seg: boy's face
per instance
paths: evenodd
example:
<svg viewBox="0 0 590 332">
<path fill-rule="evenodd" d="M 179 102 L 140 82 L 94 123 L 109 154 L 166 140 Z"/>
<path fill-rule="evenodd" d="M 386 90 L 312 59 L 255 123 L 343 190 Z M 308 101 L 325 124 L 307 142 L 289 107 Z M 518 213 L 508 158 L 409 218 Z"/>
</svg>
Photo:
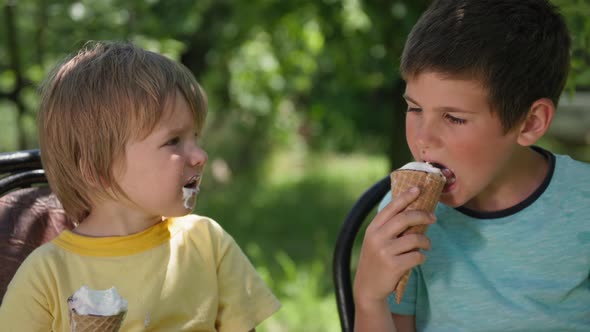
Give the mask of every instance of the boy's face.
<svg viewBox="0 0 590 332">
<path fill-rule="evenodd" d="M 118 183 L 131 200 L 138 206 L 131 206 L 150 217 L 161 216 L 167 216 L 171 217 L 184 215 L 190 212 L 194 206 L 204 168 L 208 158 L 206 153 L 197 145 L 195 127 L 192 113 L 185 99 L 178 91 L 173 103 L 169 103 L 160 121 L 154 129 L 144 140 L 132 140 L 126 144 L 124 169 L 116 176 Z M 188 197 L 182 194 L 188 191 L 193 194 Z"/>
<path fill-rule="evenodd" d="M 476 81 L 452 79 L 437 73 L 425 72 L 407 80 L 405 96 L 408 106 L 406 120 L 406 139 L 413 156 L 418 161 L 427 161 L 442 169 L 447 181 L 440 201 L 453 208 L 477 201 L 494 199 L 497 187 L 509 178 L 508 160 L 516 147 L 517 129 L 504 133 L 500 120 L 496 114 L 492 112 L 488 100 L 487 90 Z"/>
</svg>

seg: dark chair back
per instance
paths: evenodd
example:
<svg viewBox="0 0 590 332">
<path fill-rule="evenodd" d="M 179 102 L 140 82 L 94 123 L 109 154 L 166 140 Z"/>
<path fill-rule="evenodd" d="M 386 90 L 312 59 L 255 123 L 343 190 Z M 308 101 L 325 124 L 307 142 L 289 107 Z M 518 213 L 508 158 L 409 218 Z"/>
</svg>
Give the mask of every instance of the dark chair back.
<svg viewBox="0 0 590 332">
<path fill-rule="evenodd" d="M 1 196 L 8 192 L 18 188 L 24 188 L 29 187 L 34 184 L 46 183 L 47 182 L 44 171 L 41 164 L 40 154 L 39 150 L 24 150 L 22 151 L 0 153 L 0 196 Z"/>
<path fill-rule="evenodd" d="M 70 229 L 74 227 L 74 223 L 66 216 L 60 203 L 47 185 L 47 181 L 41 165 L 40 154 L 38 150 L 27 150 L 14 152 L 0 153 L 0 304 L 8 285 L 14 274 L 24 259 L 38 246 L 53 239 L 64 229 Z"/>
<path fill-rule="evenodd" d="M 355 313 L 352 288 L 351 277 L 352 272 L 350 264 L 353 245 L 360 228 L 367 217 L 378 204 L 390 189 L 390 178 L 388 174 L 387 176 L 377 182 L 363 194 L 360 197 L 353 206 L 342 225 L 338 236 L 333 259 L 333 278 L 335 289 L 338 312 L 343 332 L 352 332 L 354 328 L 354 317 Z"/>
</svg>

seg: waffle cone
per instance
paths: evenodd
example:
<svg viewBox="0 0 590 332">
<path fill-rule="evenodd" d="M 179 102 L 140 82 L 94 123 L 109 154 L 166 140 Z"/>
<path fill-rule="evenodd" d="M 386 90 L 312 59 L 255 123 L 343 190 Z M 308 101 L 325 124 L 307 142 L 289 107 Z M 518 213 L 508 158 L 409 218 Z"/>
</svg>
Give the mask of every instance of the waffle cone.
<svg viewBox="0 0 590 332">
<path fill-rule="evenodd" d="M 407 210 L 422 210 L 428 212 L 434 212 L 446 180 L 442 175 L 434 173 L 430 173 L 422 171 L 408 170 L 396 170 L 390 174 L 391 180 L 392 199 L 413 187 L 418 187 L 420 190 L 420 196 L 405 209 Z M 399 280 L 395 290 L 395 294 L 396 303 L 400 303 L 408 281 L 411 271 L 409 269 Z M 418 225 L 410 227 L 403 232 L 400 236 L 407 234 L 424 234 L 429 225 Z"/>
<path fill-rule="evenodd" d="M 87 315 L 79 315 L 73 309 L 70 313 L 71 332 L 118 332 L 126 314 L 126 310 L 116 315 L 109 316 Z"/>
</svg>

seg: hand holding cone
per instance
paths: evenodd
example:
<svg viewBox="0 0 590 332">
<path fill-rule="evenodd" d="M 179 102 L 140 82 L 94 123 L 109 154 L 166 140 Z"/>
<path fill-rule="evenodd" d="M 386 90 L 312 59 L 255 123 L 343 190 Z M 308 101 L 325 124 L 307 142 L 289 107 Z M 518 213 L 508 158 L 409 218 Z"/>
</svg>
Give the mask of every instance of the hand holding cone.
<svg viewBox="0 0 590 332">
<path fill-rule="evenodd" d="M 393 171 L 390 176 L 391 180 L 392 199 L 394 199 L 400 194 L 408 190 L 413 187 L 418 187 L 420 190 L 420 196 L 405 209 L 408 210 L 422 210 L 428 212 L 434 212 L 440 196 L 445 184 L 446 180 L 440 171 L 426 163 L 420 163 L 414 162 L 406 165 L 400 169 Z M 406 287 L 411 271 L 409 269 L 399 280 L 395 290 L 396 303 L 400 303 Z M 400 236 L 407 234 L 425 234 L 428 225 L 413 226 L 404 231 Z"/>
</svg>

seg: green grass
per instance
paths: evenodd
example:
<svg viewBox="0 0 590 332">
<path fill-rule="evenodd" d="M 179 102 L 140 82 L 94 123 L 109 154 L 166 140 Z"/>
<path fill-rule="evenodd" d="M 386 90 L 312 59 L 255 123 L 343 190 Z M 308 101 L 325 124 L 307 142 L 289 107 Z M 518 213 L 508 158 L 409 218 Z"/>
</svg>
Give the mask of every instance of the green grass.
<svg viewBox="0 0 590 332">
<path fill-rule="evenodd" d="M 237 176 L 229 185 L 216 185 L 211 181 L 204 184 L 196 212 L 214 218 L 237 240 L 283 304 L 281 311 L 263 324 L 258 330 L 271 332 L 294 331 L 339 331 L 340 327 L 333 292 L 331 269 L 332 256 L 339 228 L 350 208 L 359 195 L 372 184 L 387 174 L 387 162 L 385 158 L 359 155 L 343 156 L 328 155 L 316 156 L 304 156 L 291 154 L 278 156 L 272 160 L 264 177 L 255 184 L 249 178 Z"/>
</svg>

